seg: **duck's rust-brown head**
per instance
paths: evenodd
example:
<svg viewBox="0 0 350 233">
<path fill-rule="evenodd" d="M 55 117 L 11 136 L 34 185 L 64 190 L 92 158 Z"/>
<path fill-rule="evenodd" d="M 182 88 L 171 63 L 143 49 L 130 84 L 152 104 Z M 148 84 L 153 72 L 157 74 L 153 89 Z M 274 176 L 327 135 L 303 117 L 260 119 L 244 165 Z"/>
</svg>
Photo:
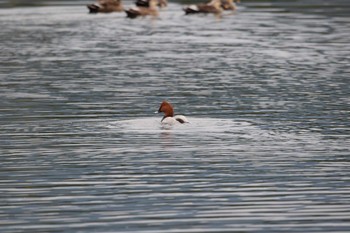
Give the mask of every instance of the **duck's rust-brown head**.
<svg viewBox="0 0 350 233">
<path fill-rule="evenodd" d="M 158 113 L 162 112 L 164 113 L 164 117 L 173 117 L 174 115 L 174 110 L 172 106 L 169 102 L 165 101 L 163 101 L 160 106 L 158 112 Z"/>
</svg>

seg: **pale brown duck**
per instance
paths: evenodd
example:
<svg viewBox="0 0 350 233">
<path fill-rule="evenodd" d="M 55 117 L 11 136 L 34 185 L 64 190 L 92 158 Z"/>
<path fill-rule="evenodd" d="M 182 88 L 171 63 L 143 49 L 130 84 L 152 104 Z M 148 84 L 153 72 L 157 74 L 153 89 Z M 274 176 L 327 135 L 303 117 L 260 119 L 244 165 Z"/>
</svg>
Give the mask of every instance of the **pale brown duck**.
<svg viewBox="0 0 350 233">
<path fill-rule="evenodd" d="M 186 6 L 182 9 L 184 10 L 186 14 L 207 13 L 217 14 L 221 14 L 223 10 L 221 4 L 222 4 L 221 0 L 213 0 L 208 3 L 193 4 L 193 5 Z"/>
<path fill-rule="evenodd" d="M 135 2 L 136 6 L 141 7 L 149 7 L 149 4 L 150 0 L 136 0 Z M 160 8 L 162 8 L 166 7 L 168 3 L 167 0 L 158 0 L 157 6 Z"/>
<path fill-rule="evenodd" d="M 128 18 L 135 18 L 141 16 L 150 16 L 154 17 L 154 18 L 158 16 L 158 10 L 157 3 L 158 5 L 158 0 L 149 0 L 149 7 L 134 7 L 130 8 L 127 10 L 125 10 L 126 13 Z"/>
<path fill-rule="evenodd" d="M 237 2 L 238 3 L 241 1 L 239 0 L 221 0 L 221 6 L 223 9 L 224 10 L 229 10 L 234 11 L 238 8 L 237 7 L 235 3 Z"/>
<path fill-rule="evenodd" d="M 124 10 L 122 2 L 122 0 L 98 0 L 97 2 L 90 4 L 87 5 L 88 10 L 89 8 L 89 13 L 107 13 L 116 12 L 120 12 Z"/>
</svg>

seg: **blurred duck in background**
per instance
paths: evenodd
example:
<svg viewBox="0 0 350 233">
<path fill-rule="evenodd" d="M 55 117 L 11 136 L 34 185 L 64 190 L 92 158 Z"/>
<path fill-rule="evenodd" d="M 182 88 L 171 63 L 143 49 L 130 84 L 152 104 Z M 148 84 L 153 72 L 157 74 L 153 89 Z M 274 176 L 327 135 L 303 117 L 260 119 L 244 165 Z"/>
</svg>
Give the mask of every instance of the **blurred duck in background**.
<svg viewBox="0 0 350 233">
<path fill-rule="evenodd" d="M 151 16 L 155 18 L 158 16 L 158 0 L 149 0 L 148 3 L 148 7 L 140 6 L 133 7 L 128 9 L 129 10 L 125 10 L 126 13 L 128 18 L 135 18 L 141 16 Z"/>
<path fill-rule="evenodd" d="M 150 0 L 136 0 L 136 3 L 135 1 L 136 6 L 141 7 L 147 7 L 151 6 L 149 4 Z M 157 0 L 158 4 L 157 2 L 157 6 L 160 8 L 162 8 L 166 7 L 168 3 L 167 0 Z"/>
<path fill-rule="evenodd" d="M 88 4 L 87 7 L 89 9 L 89 13 L 104 13 L 119 12 L 124 10 L 123 7 L 121 0 L 98 0 L 98 1 L 92 4 Z"/>
<path fill-rule="evenodd" d="M 221 6 L 223 10 L 230 10 L 235 11 L 237 8 L 236 4 L 235 3 L 235 2 L 239 3 L 241 1 L 239 0 L 221 0 Z"/>
<path fill-rule="evenodd" d="M 185 12 L 185 14 L 207 13 L 217 14 L 218 15 L 222 13 L 223 9 L 221 0 L 213 0 L 208 3 L 204 3 L 189 5 L 184 7 L 183 9 Z"/>
</svg>

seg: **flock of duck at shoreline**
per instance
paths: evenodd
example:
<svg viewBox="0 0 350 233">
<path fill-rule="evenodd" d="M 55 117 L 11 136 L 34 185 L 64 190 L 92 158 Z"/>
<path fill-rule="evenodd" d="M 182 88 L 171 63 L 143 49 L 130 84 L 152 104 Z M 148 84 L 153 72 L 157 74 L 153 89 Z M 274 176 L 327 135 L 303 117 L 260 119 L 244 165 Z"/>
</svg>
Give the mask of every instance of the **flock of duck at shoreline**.
<svg viewBox="0 0 350 233">
<path fill-rule="evenodd" d="M 160 8 L 165 8 L 168 4 L 167 0 L 135 0 L 135 6 L 128 8 L 124 8 L 122 0 L 97 0 L 97 2 L 87 5 L 88 10 L 89 8 L 89 13 L 102 13 L 121 12 L 125 12 L 128 18 L 135 18 L 141 16 L 145 16 L 158 17 Z M 183 7 L 185 14 L 195 14 L 199 13 L 221 15 L 223 11 L 234 11 L 237 9 L 236 2 L 240 2 L 240 0 L 210 0 L 209 2 L 189 5 Z"/>
</svg>

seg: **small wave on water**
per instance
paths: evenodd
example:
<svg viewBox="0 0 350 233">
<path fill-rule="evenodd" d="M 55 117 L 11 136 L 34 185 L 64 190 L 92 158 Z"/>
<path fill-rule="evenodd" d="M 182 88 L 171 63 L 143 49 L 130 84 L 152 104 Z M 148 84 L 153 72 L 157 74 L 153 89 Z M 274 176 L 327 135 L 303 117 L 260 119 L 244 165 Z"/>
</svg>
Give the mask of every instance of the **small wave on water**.
<svg viewBox="0 0 350 233">
<path fill-rule="evenodd" d="M 160 117 L 146 117 L 142 118 L 107 122 L 105 127 L 113 131 L 117 131 L 129 137 L 136 134 L 139 139 L 143 137 L 147 138 L 161 134 L 175 135 L 178 141 L 202 141 L 201 145 L 210 146 L 216 145 L 222 149 L 226 145 L 227 149 L 232 148 L 236 145 L 242 144 L 253 143 L 252 146 L 256 147 L 262 144 L 273 146 L 279 145 L 285 149 L 288 147 L 300 142 L 313 144 L 320 143 L 321 136 L 316 133 L 307 131 L 295 133 L 296 132 L 282 132 L 275 130 L 266 129 L 263 123 L 241 120 L 227 119 L 213 118 L 195 117 L 189 118 L 190 123 L 184 124 L 177 124 L 173 126 L 160 124 Z"/>
<path fill-rule="evenodd" d="M 257 130 L 257 127 L 251 123 L 246 121 L 237 121 L 229 119 L 201 118 L 199 117 L 189 118 L 190 123 L 170 125 L 163 124 L 160 122 L 161 118 L 157 117 L 146 117 L 144 118 L 133 119 L 110 122 L 106 125 L 107 128 L 112 129 L 117 129 L 125 133 L 151 134 L 158 133 L 166 131 L 172 132 L 174 134 L 189 135 L 187 136 L 195 135 L 199 136 L 207 133 L 214 134 L 232 134 L 230 133 L 242 134 L 242 132 L 247 131 Z"/>
</svg>

